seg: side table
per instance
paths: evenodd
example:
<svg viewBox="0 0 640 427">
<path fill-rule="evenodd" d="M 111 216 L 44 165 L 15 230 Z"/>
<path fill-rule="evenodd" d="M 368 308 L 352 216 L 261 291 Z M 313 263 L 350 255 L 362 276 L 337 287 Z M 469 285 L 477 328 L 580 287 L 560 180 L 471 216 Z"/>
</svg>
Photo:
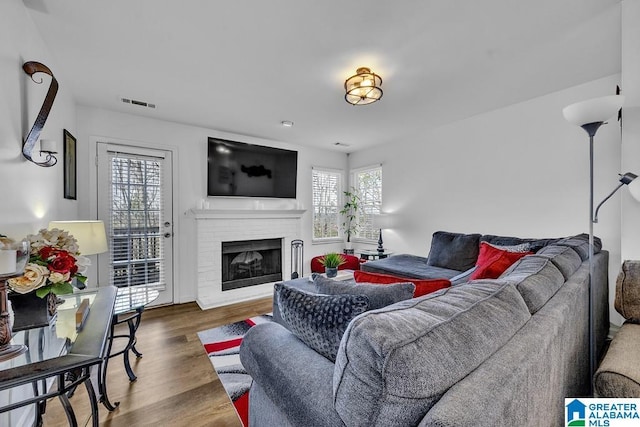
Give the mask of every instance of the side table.
<svg viewBox="0 0 640 427">
<path fill-rule="evenodd" d="M 25 406 L 34 405 L 35 417 L 33 425 L 41 425 L 47 399 L 54 397 L 59 397 L 70 426 L 78 426 L 77 421 L 68 396 L 80 385 L 84 384 L 88 394 L 91 410 L 92 426 L 98 427 L 98 406 L 90 376 L 91 366 L 100 365 L 104 357 L 108 339 L 108 334 L 116 292 L 115 287 L 104 287 L 97 290 L 80 291 L 63 296 L 64 303 L 59 306 L 55 324 L 17 332 L 13 337 L 12 344 L 24 344 L 28 346 L 27 352 L 12 359 L 0 363 L 0 414 Z M 76 311 L 84 299 L 89 299 L 90 309 L 84 324 L 78 329 L 76 325 Z M 2 425 L 13 425 L 13 421 L 8 421 L 0 417 Z M 18 425 L 25 425 L 26 421 L 21 418 Z M 56 380 L 56 387 L 50 386 Z"/>
<path fill-rule="evenodd" d="M 359 251 L 360 255 L 360 259 L 369 261 L 367 260 L 383 259 L 389 257 L 393 254 L 393 252 L 387 251 L 383 252 L 379 252 L 376 250 L 363 250 Z"/>
<path fill-rule="evenodd" d="M 115 302 L 106 354 L 103 362 L 100 366 L 98 377 L 99 401 L 111 412 L 118 407 L 120 402 L 111 403 L 108 397 L 106 385 L 108 362 L 111 358 L 122 355 L 125 369 L 130 381 L 134 382 L 137 378 L 130 365 L 130 352 L 134 353 L 138 359 L 143 355 L 136 348 L 136 333 L 141 321 L 142 314 L 146 306 L 158 298 L 160 292 L 156 287 L 144 285 L 118 288 Z M 126 339 L 127 343 L 122 350 L 112 353 L 114 339 Z M 115 326 L 127 322 L 128 334 L 115 334 Z"/>
</svg>

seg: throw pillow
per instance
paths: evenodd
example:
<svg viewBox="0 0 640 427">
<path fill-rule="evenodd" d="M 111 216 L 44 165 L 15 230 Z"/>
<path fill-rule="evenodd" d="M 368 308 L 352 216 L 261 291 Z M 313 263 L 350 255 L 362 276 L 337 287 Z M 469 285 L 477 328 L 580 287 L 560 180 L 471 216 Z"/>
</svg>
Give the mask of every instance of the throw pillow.
<svg viewBox="0 0 640 427">
<path fill-rule="evenodd" d="M 481 242 L 478 259 L 476 264 L 477 268 L 470 277 L 471 280 L 482 279 L 494 279 L 499 277 L 504 271 L 521 258 L 533 252 L 512 252 L 501 249 L 486 242 Z"/>
<path fill-rule="evenodd" d="M 379 273 L 374 273 L 362 271 L 354 271 L 354 278 L 357 283 L 388 284 L 392 284 L 406 282 L 410 282 L 415 285 L 414 298 L 422 296 L 441 289 L 451 287 L 451 282 L 447 279 L 419 279 L 405 278 Z"/>
<path fill-rule="evenodd" d="M 350 321 L 355 317 L 369 309 L 369 298 L 364 295 L 323 295 L 313 294 L 287 286 L 282 283 L 275 283 L 275 297 L 283 320 L 288 326 L 289 330 L 311 348 L 331 361 L 335 362 L 341 339 Z"/>
<path fill-rule="evenodd" d="M 466 271 L 474 266 L 478 256 L 478 247 L 481 235 L 479 234 L 464 234 L 439 231 L 433 233 L 431 246 L 427 261 L 428 265 L 460 271 Z"/>
<path fill-rule="evenodd" d="M 399 283 L 386 286 L 381 286 L 374 284 L 357 284 L 350 281 L 346 282 L 329 279 L 317 274 L 314 278 L 317 292 L 321 294 L 336 295 L 344 294 L 361 295 L 366 295 L 369 299 L 369 310 L 385 307 L 400 301 L 412 298 L 414 294 L 415 285 L 409 282 Z"/>
</svg>

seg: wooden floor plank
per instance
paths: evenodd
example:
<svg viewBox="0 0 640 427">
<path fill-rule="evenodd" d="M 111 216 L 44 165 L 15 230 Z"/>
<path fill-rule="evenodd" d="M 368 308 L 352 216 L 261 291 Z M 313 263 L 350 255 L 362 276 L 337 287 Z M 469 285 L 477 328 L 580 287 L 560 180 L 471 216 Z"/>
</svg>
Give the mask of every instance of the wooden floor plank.
<svg viewBox="0 0 640 427">
<path fill-rule="evenodd" d="M 137 336 L 138 340 L 137 349 L 144 354 L 141 359 L 131 358 L 131 364 L 139 380 L 129 383 L 121 357 L 110 359 L 107 381 L 109 398 L 112 402 L 121 401 L 120 406 L 111 413 L 100 404 L 99 411 L 100 426 L 106 427 L 169 426 L 197 426 L 242 427 L 235 411 L 206 354 L 198 337 L 197 332 L 266 313 L 272 310 L 272 298 L 264 298 L 209 310 L 202 310 L 194 303 L 182 304 L 150 309 L 144 312 Z M 79 388 L 71 401 L 80 426 L 91 425 L 88 398 L 84 388 Z M 63 427 L 68 425 L 61 405 L 57 399 L 49 400 L 44 420 L 44 427 Z M 126 325 L 119 325 L 116 332 L 125 330 Z"/>
</svg>

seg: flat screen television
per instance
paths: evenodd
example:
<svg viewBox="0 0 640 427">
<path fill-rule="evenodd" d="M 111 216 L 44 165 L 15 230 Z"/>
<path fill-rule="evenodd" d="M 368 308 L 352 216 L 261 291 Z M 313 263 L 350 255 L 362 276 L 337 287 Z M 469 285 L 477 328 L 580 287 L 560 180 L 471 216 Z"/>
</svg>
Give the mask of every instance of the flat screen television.
<svg viewBox="0 0 640 427">
<path fill-rule="evenodd" d="M 288 150 L 208 137 L 208 147 L 207 190 L 209 196 L 261 197 L 269 198 L 296 198 L 297 170 L 297 151 Z"/>
</svg>

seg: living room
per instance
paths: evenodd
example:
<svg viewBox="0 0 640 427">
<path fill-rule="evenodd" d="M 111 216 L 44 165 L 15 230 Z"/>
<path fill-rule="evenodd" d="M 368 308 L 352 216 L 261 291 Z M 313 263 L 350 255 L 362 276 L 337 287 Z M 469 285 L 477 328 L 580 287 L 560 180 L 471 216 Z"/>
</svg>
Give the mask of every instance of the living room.
<svg viewBox="0 0 640 427">
<path fill-rule="evenodd" d="M 144 50 L 131 49 L 105 79 L 98 71 L 108 65 L 98 49 L 73 50 L 73 45 L 51 45 L 66 36 L 102 46 L 85 31 L 95 17 L 69 16 L 70 22 L 84 25 L 69 27 L 64 15 L 75 9 L 71 3 L 55 6 L 46 2 L 10 0 L 1 4 L 2 33 L 2 149 L 5 204 L 1 232 L 17 239 L 46 226 L 52 220 L 98 218 L 96 144 L 102 142 L 166 149 L 174 155 L 173 188 L 174 278 L 173 303 L 180 304 L 198 300 L 196 230 L 191 210 L 200 208 L 204 200 L 217 208 L 253 209 L 254 201 L 207 198 L 205 157 L 208 136 L 298 151 L 297 203 L 263 200 L 264 209 L 303 207 L 300 238 L 305 242 L 305 275 L 312 257 L 343 249 L 344 243 L 314 244 L 312 236 L 311 170 L 315 166 L 343 171 L 345 182 L 350 170 L 381 163 L 383 170 L 383 211 L 398 216 L 397 226 L 385 231 L 385 246 L 396 253 L 427 254 L 432 233 L 439 230 L 533 237 L 568 236 L 588 231 L 589 161 L 586 133 L 563 119 L 562 108 L 577 101 L 614 94 L 618 85 L 626 97 L 623 128 L 614 119 L 598 131 L 595 148 L 595 195 L 600 200 L 616 185 L 619 172 L 640 172 L 640 136 L 638 35 L 640 11 L 636 1 L 571 1 L 561 7 L 552 2 L 527 7 L 544 10 L 517 37 L 505 32 L 503 39 L 521 39 L 522 47 L 496 39 L 469 58 L 460 57 L 445 71 L 428 63 L 441 61 L 442 50 L 467 52 L 464 47 L 474 35 L 466 33 L 447 44 L 447 38 L 425 31 L 415 53 L 411 45 L 390 44 L 389 34 L 404 26 L 419 32 L 418 21 L 429 17 L 429 6 L 412 5 L 394 14 L 392 6 L 375 6 L 371 12 L 377 25 L 366 25 L 357 43 L 342 35 L 349 47 L 341 48 L 339 43 L 311 45 L 306 36 L 293 44 L 310 45 L 317 63 L 299 63 L 294 60 L 270 62 L 264 53 L 252 52 L 236 68 L 256 66 L 252 92 L 241 95 L 228 94 L 240 82 L 230 81 L 237 69 L 221 55 L 217 58 L 226 71 L 217 79 L 189 73 L 177 81 L 164 74 L 157 63 L 146 59 Z M 24 160 L 19 149 L 42 103 L 47 88 L 33 83 L 20 67 L 33 59 L 49 66 L 61 85 L 41 137 L 57 141 L 61 153 L 63 128 L 77 137 L 77 200 L 63 198 L 63 165 L 42 169 Z M 640 258 L 640 229 L 635 223 L 640 206 L 623 190 L 604 206 L 594 232 L 610 253 L 609 282 L 614 283 L 623 260 Z M 384 98 L 370 106 L 351 106 L 344 101 L 343 82 L 360 66 L 369 66 L 383 77 Z M 504 31 L 514 30 L 519 14 L 500 14 L 506 3 L 493 1 L 484 13 L 471 8 L 447 25 L 457 31 L 474 17 L 503 16 Z M 313 94 L 301 96 L 297 86 L 272 87 L 272 80 L 287 67 L 313 86 Z M 177 57 L 166 56 L 164 62 L 184 62 L 183 68 L 197 70 L 199 56 L 218 55 L 202 48 L 190 59 L 176 53 L 183 45 L 169 43 L 174 34 L 161 39 Z M 205 97 L 211 108 L 192 112 L 193 120 L 166 119 L 164 111 L 185 109 L 190 98 Z M 155 110 L 121 103 L 118 98 L 130 96 L 158 104 Z M 88 84 L 105 88 L 93 102 L 81 90 L 73 91 L 77 79 L 79 89 Z M 163 92 L 162 85 L 185 87 L 183 99 L 173 99 Z M 159 32 L 171 17 L 159 15 L 147 19 Z M 284 17 L 297 20 L 294 29 L 305 33 L 303 13 Z M 343 15 L 339 2 L 315 12 Z M 328 117 L 303 111 L 309 104 L 318 103 Z M 134 73 L 124 66 L 130 56 L 142 58 Z M 246 97 L 234 111 L 224 100 L 234 96 Z M 233 46 L 233 38 L 261 38 L 262 34 L 234 34 L 224 42 Z M 211 24 L 229 29 L 230 25 L 213 14 Z M 620 325 L 623 319 L 611 308 L 611 323 Z M 141 84 L 158 73 L 161 77 L 154 86 Z M 269 99 L 290 107 L 269 109 Z M 200 82 L 204 95 L 193 90 L 192 81 Z M 284 119 L 295 122 L 290 130 L 279 125 Z M 326 64 L 318 51 L 332 50 Z M 108 47 L 112 50 L 126 50 L 123 44 Z M 94 272 L 89 271 L 89 281 L 98 282 Z M 126 82 L 116 91 L 114 81 Z M 359 244 L 374 249 L 373 242 Z M 339 141 L 351 147 L 334 146 Z M 354 49 L 361 43 L 364 53 Z M 80 71 L 66 74 L 70 67 Z"/>
</svg>

